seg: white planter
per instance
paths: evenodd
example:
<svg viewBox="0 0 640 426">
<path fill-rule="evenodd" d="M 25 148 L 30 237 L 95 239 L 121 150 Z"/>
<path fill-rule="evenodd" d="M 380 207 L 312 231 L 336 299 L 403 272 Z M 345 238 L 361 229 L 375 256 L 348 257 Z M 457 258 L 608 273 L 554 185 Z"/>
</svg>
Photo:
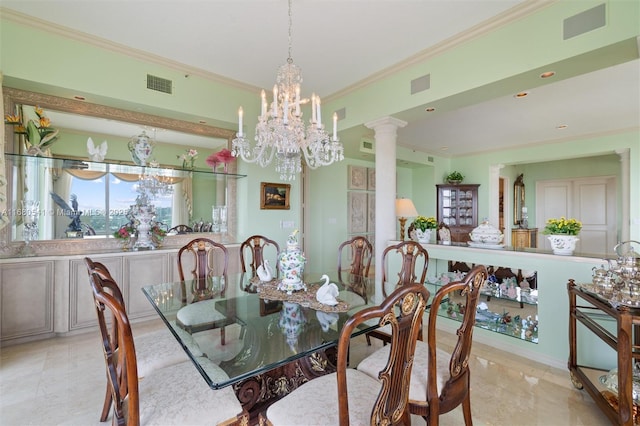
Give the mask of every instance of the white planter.
<svg viewBox="0 0 640 426">
<path fill-rule="evenodd" d="M 412 240 L 416 241 L 420 243 L 429 243 L 431 239 L 432 229 L 427 229 L 423 231 L 419 229 L 413 229 L 410 236 Z"/>
<path fill-rule="evenodd" d="M 548 237 L 554 254 L 559 255 L 572 255 L 575 249 L 576 244 L 579 240 L 578 236 L 570 235 L 549 235 Z"/>
</svg>

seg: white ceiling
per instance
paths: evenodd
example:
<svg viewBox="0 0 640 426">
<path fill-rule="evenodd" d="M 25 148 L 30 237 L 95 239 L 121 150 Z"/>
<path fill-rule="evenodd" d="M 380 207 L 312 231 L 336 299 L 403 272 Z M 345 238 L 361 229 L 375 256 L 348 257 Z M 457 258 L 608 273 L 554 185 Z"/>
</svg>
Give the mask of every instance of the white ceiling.
<svg viewBox="0 0 640 426">
<path fill-rule="evenodd" d="M 183 64 L 186 73 L 197 70 L 222 76 L 251 86 L 269 88 L 274 84 L 276 70 L 287 59 L 287 0 L 132 0 L 128 1 L 104 0 L 2 0 L 3 7 L 71 29 Z M 544 7 L 544 2 L 526 0 L 293 0 L 293 59 L 302 69 L 305 91 L 315 92 L 326 98 L 406 61 L 446 41 L 515 15 L 526 9 Z M 534 88 L 524 87 L 517 89 L 531 92 L 527 98 L 515 100 L 511 94 L 481 103 L 462 105 L 453 111 L 428 114 L 413 110 L 400 118 L 410 122 L 398 135 L 399 145 L 440 155 L 449 155 L 507 148 L 516 145 L 541 143 L 560 139 L 640 127 L 640 67 L 637 59 L 628 63 Z M 349 129 L 351 137 L 365 128 Z M 555 127 L 562 124 L 569 126 L 561 132 Z M 360 155 L 351 147 L 351 155 Z"/>
</svg>

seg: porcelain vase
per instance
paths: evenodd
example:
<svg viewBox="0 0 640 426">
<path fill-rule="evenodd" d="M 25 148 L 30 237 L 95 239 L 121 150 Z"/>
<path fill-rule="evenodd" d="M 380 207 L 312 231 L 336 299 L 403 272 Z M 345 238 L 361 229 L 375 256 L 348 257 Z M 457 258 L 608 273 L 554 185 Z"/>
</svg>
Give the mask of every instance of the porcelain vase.
<svg viewBox="0 0 640 426">
<path fill-rule="evenodd" d="M 304 269 L 306 263 L 306 259 L 298 246 L 288 246 L 286 251 L 282 252 L 279 257 L 279 266 L 282 278 L 281 286 L 280 289 L 290 294 L 294 291 L 300 290 L 305 288 L 302 278 Z"/>
<path fill-rule="evenodd" d="M 576 244 L 579 240 L 578 236 L 570 235 L 565 235 L 555 234 L 548 236 L 552 249 L 553 253 L 557 255 L 572 255 L 575 249 Z"/>
<path fill-rule="evenodd" d="M 156 246 L 152 239 L 151 231 L 154 215 L 153 206 L 147 205 L 138 206 L 138 207 L 134 213 L 134 217 L 136 221 L 137 240 L 134 245 L 134 250 L 143 249 L 155 249 Z"/>
</svg>

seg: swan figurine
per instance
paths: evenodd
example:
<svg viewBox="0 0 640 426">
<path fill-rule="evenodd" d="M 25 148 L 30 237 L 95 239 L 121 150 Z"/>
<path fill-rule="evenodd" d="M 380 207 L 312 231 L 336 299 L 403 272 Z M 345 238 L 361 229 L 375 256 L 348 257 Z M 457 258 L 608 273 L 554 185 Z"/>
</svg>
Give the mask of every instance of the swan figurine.
<svg viewBox="0 0 640 426">
<path fill-rule="evenodd" d="M 270 265 L 270 263 L 268 259 L 263 260 L 263 264 L 259 265 L 256 271 L 257 275 L 261 282 L 267 282 L 272 280 L 273 276 L 272 269 Z"/>
<path fill-rule="evenodd" d="M 106 155 L 108 146 L 106 140 L 101 143 L 97 148 L 90 136 L 87 141 L 87 151 L 89 155 L 90 160 L 97 162 L 102 162 Z"/>
<path fill-rule="evenodd" d="M 336 297 L 338 296 L 339 292 L 337 285 L 334 283 L 330 283 L 329 277 L 325 274 L 326 275 L 322 275 L 321 279 L 324 280 L 324 284 L 317 290 L 316 297 L 317 301 L 325 305 L 334 306 L 338 304 Z"/>
</svg>

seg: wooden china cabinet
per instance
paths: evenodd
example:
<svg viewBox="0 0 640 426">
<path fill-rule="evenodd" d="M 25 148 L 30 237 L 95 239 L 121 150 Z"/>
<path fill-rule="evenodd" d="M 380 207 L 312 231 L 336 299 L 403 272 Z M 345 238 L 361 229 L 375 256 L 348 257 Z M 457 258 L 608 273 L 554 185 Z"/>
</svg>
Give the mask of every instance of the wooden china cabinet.
<svg viewBox="0 0 640 426">
<path fill-rule="evenodd" d="M 452 242 L 466 242 L 470 240 L 469 233 L 478 226 L 478 190 L 479 184 L 440 184 L 435 186 L 437 187 L 437 219 L 439 223 L 443 223 L 450 228 Z"/>
</svg>

